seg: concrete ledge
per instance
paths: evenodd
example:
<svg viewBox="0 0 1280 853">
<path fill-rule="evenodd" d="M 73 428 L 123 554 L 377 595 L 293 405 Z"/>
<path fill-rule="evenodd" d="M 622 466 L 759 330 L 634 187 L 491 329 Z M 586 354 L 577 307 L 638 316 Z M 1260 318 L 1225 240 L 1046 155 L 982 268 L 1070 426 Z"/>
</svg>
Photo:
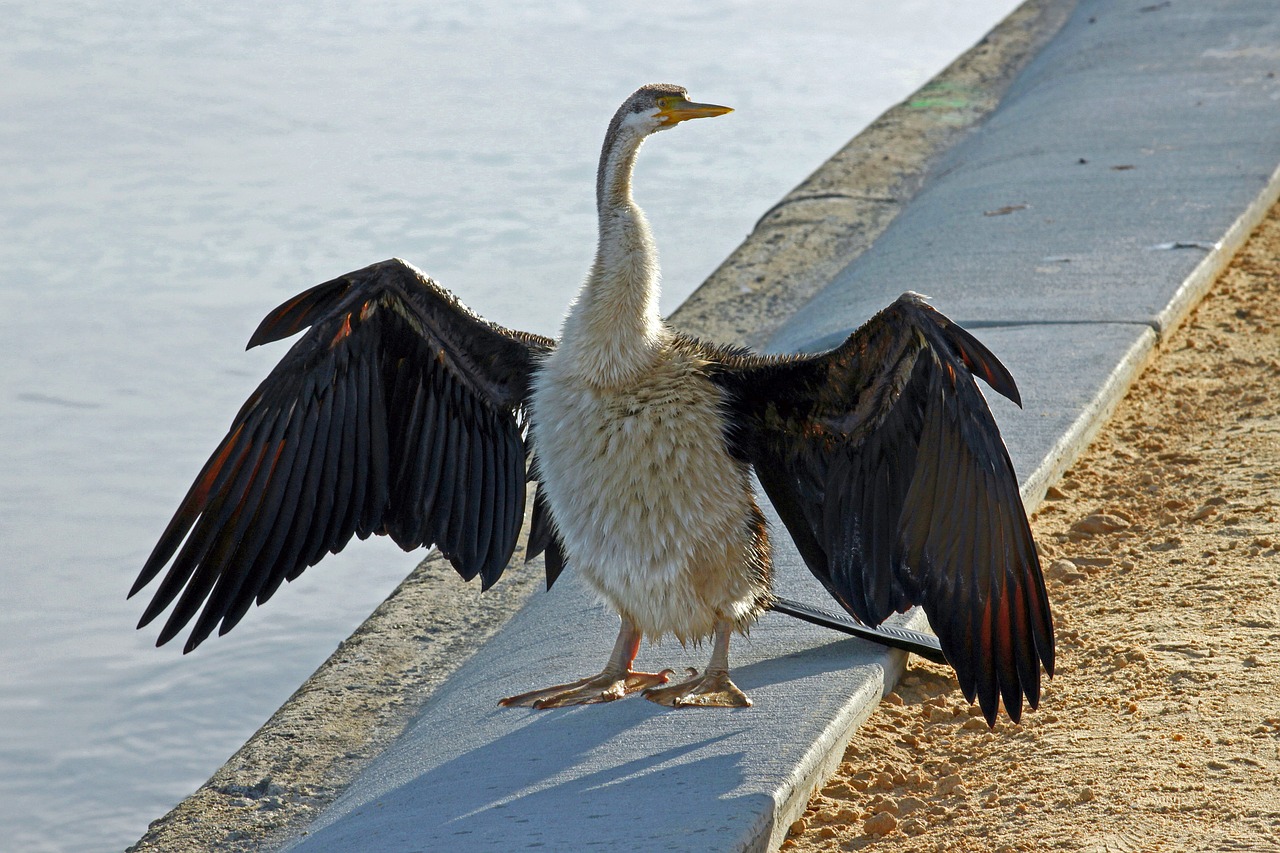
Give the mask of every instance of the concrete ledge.
<svg viewBox="0 0 1280 853">
<path fill-rule="evenodd" d="M 1029 499 L 1035 501 L 1108 413 L 1153 348 L 1157 333 L 1183 316 L 1276 196 L 1277 125 L 1277 24 L 1266 0 L 1214 4 L 1086 3 L 1010 86 L 1014 73 L 1074 4 L 1048 1 L 1026 5 L 947 72 L 867 131 L 889 149 L 848 147 L 837 158 L 876 160 L 900 143 L 889 117 L 926 119 L 919 136 L 944 140 L 877 184 L 843 184 L 827 193 L 825 168 L 763 219 L 758 231 L 675 316 L 678 323 L 708 337 L 758 341 L 839 272 L 834 283 L 779 332 L 777 347 L 809 346 L 858 322 L 906 288 L 935 293 L 939 307 L 973 327 L 1018 376 L 1028 408 L 1019 416 L 995 403 Z M 597 838 L 633 849 L 762 849 L 779 843 L 811 791 L 839 760 L 846 737 L 897 675 L 901 659 L 770 615 L 733 651 L 737 677 L 757 707 L 723 715 L 665 711 L 642 701 L 544 714 L 492 708 L 496 697 L 572 672 L 597 669 L 615 628 L 568 575 L 550 596 L 539 596 L 459 670 L 477 638 L 495 631 L 538 580 L 525 571 L 501 607 L 481 598 L 481 615 L 443 614 L 428 560 L 213 780 L 151 830 L 136 849 L 264 849 L 346 790 L 299 840 L 298 849 L 488 849 L 525 843 L 577 850 Z M 1009 90 L 997 113 L 938 110 L 933 94 L 985 60 L 990 103 Z M 783 594 L 820 600 L 794 554 L 779 555 Z M 1113 146 L 1074 155 L 1076 170 L 1054 184 L 1046 179 L 1096 133 Z M 686 658 L 667 647 L 644 651 L 642 660 L 673 666 Z M 888 181 L 901 216 L 887 229 L 880 189 Z M 1181 241 L 1219 245 L 1209 250 L 1153 248 Z M 658 816 L 640 825 L 653 835 L 626 834 L 641 813 Z M 548 626 L 572 624 L 572 645 Z M 370 762 L 415 716 L 407 734 Z M 743 324 L 752 313 L 763 321 L 759 333 Z M 827 277 L 804 271 L 808 254 Z M 1168 227 L 1148 236 L 1145 225 L 1156 219 Z M 1055 243 L 1091 234 L 1097 243 Z M 745 315 L 726 311 L 737 300 L 747 304 Z M 437 631 L 437 616 L 455 624 Z"/>
</svg>

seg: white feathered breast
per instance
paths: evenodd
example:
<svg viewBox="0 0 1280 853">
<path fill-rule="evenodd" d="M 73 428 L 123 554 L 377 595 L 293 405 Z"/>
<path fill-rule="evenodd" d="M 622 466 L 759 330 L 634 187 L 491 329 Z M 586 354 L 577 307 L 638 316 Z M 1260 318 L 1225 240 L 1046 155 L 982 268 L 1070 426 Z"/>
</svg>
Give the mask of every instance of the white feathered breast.
<svg viewBox="0 0 1280 853">
<path fill-rule="evenodd" d="M 709 636 L 718 616 L 740 623 L 748 620 L 763 591 L 749 559 L 754 544 L 750 523 L 752 509 L 747 468 L 729 456 L 724 442 L 719 393 L 689 355 L 667 345 L 656 347 L 654 360 L 633 384 L 619 388 L 596 388 L 552 355 L 535 379 L 532 418 L 533 442 L 544 488 L 571 568 L 582 573 L 619 612 L 633 619 L 651 640 L 670 632 L 683 642 Z"/>
</svg>

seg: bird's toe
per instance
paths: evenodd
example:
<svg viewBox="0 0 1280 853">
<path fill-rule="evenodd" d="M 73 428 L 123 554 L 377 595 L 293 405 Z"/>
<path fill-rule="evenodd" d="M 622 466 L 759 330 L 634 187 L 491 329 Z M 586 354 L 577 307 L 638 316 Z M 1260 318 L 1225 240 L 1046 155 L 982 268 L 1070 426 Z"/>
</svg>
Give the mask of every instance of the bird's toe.
<svg viewBox="0 0 1280 853">
<path fill-rule="evenodd" d="M 693 677 L 673 685 L 654 687 L 644 690 L 642 695 L 651 701 L 669 707 L 722 707 L 729 708 L 750 707 L 752 703 L 745 693 L 733 683 L 726 672 L 709 672 L 700 676 L 691 670 Z"/>
</svg>

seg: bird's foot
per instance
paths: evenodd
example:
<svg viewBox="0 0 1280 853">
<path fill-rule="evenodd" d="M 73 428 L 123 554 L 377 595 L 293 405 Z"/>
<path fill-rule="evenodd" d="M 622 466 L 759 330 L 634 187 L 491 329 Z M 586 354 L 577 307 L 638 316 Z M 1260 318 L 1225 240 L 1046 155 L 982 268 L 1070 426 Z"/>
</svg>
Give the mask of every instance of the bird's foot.
<svg viewBox="0 0 1280 853">
<path fill-rule="evenodd" d="M 647 688 L 652 689 L 669 681 L 674 670 L 665 669 L 657 673 L 638 672 L 629 670 L 621 672 L 605 671 L 597 675 L 566 684 L 553 686 L 505 698 L 499 701 L 500 706 L 508 707 L 519 706 L 543 709 L 608 702 L 623 698 L 627 695 Z"/>
<path fill-rule="evenodd" d="M 644 697 L 659 704 L 671 707 L 749 707 L 753 703 L 730 679 L 727 670 L 711 670 L 700 676 L 695 669 L 689 669 L 690 679 L 671 685 L 650 687 L 642 692 Z"/>
</svg>

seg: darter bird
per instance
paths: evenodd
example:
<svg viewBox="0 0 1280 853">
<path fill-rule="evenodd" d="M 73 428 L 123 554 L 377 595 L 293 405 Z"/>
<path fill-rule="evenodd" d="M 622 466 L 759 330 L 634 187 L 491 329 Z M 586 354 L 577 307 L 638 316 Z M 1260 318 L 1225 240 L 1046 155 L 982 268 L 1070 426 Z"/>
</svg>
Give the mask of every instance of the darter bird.
<svg viewBox="0 0 1280 853">
<path fill-rule="evenodd" d="M 529 482 L 537 482 L 528 553 L 544 555 L 549 586 L 566 565 L 582 575 L 622 618 L 616 644 L 600 674 L 503 699 L 501 704 L 549 708 L 613 700 L 634 692 L 667 706 L 745 706 L 751 703 L 729 677 L 728 644 L 773 604 L 769 532 L 753 491 L 753 472 L 811 571 L 844 609 L 869 627 L 916 604 L 923 607 L 966 696 L 993 722 L 1001 700 L 1013 720 L 1040 698 L 1040 664 L 1052 675 L 1055 645 L 1045 586 L 1012 465 L 975 377 L 1020 404 L 1013 377 L 979 341 L 908 292 L 827 353 L 777 358 L 704 342 L 674 331 L 660 316 L 658 259 L 648 223 L 632 196 L 633 165 L 645 138 L 690 119 L 723 115 L 730 108 L 690 102 L 683 87 L 648 84 L 626 99 L 608 126 L 597 174 L 598 246 L 589 275 L 568 310 L 559 341 L 490 324 L 413 266 L 399 259 L 386 260 L 309 289 L 271 312 L 249 340 L 250 348 L 307 330 L 243 406 L 168 525 L 130 593 L 135 594 L 169 565 L 138 627 L 149 623 L 177 600 L 157 640 L 165 644 L 198 615 L 184 650 L 235 626 L 248 609 L 355 536 L 388 535 L 406 551 L 434 544 L 467 581 L 479 574 L 485 590 L 500 578 L 517 544 Z M 684 681 L 632 668 L 641 642 L 669 635 L 684 642 L 711 639 L 710 664 Z"/>
</svg>

